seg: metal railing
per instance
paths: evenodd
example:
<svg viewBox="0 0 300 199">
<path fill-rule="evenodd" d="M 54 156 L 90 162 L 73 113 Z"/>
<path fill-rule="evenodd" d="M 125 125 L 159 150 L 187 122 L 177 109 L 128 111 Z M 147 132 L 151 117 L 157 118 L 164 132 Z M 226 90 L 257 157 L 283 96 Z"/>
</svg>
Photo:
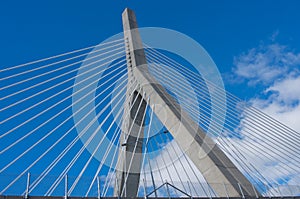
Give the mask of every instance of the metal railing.
<svg viewBox="0 0 300 199">
<path fill-rule="evenodd" d="M 82 176 L 80 180 L 73 191 L 69 193 L 70 188 L 77 177 L 71 176 L 66 176 L 58 183 L 53 191 L 49 195 L 45 194 L 57 179 L 57 176 L 47 176 L 37 184 L 38 175 L 33 175 L 29 174 L 23 176 L 8 189 L 1 193 L 0 196 L 21 196 L 27 199 L 31 196 L 57 196 L 66 198 L 71 197 L 92 197 L 97 198 L 108 197 L 112 197 L 114 187 L 115 179 L 113 179 L 109 182 L 105 176 L 97 177 L 97 179 L 91 184 L 93 177 Z M 233 188 L 233 185 L 221 183 L 219 184 L 206 184 L 208 183 L 173 181 L 169 180 L 161 181 L 149 181 L 141 179 L 137 197 L 142 197 L 146 198 L 151 197 L 162 197 L 166 198 L 181 197 L 187 197 L 192 198 L 199 197 L 214 198 L 219 197 L 214 190 L 218 189 L 224 191 L 223 197 L 230 198 L 229 190 Z M 277 197 L 295 197 L 300 196 L 300 185 L 280 184 L 260 184 L 248 185 L 248 189 L 252 189 L 255 193 L 255 196 L 250 196 L 255 198 L 264 197 L 270 198 Z M 15 175 L 0 175 L 0 192 L 17 176 Z M 245 195 L 242 188 L 247 186 L 238 184 L 239 188 L 239 198 L 248 198 L 249 196 Z M 90 187 L 90 192 L 86 192 Z"/>
</svg>

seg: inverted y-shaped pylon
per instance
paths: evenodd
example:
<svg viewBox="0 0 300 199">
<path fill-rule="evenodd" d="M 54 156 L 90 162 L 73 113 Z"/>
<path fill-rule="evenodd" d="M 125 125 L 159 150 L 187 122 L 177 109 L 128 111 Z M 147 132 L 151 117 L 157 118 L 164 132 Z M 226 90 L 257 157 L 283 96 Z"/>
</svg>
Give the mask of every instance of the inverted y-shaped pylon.
<svg viewBox="0 0 300 199">
<path fill-rule="evenodd" d="M 190 117 L 180 106 L 155 79 L 149 72 L 143 47 L 134 12 L 127 8 L 122 14 L 124 34 L 126 46 L 126 53 L 128 73 L 128 81 L 124 114 L 129 116 L 123 121 L 122 128 L 123 132 L 120 139 L 120 148 L 117 167 L 116 168 L 116 182 L 114 192 L 115 196 L 136 197 L 140 179 L 140 172 L 142 164 L 143 132 L 144 120 L 143 116 L 147 105 L 153 107 L 159 103 L 161 109 L 152 109 L 157 117 L 171 134 L 179 145 L 199 170 L 202 174 L 207 182 L 217 195 L 221 197 L 238 197 L 242 195 L 247 196 L 256 196 L 254 188 L 248 180 L 237 168 L 232 162 L 210 137 L 208 137 L 198 124 L 193 121 Z M 225 190 L 220 184 L 230 185 Z M 138 86 L 131 86 L 134 82 Z"/>
</svg>

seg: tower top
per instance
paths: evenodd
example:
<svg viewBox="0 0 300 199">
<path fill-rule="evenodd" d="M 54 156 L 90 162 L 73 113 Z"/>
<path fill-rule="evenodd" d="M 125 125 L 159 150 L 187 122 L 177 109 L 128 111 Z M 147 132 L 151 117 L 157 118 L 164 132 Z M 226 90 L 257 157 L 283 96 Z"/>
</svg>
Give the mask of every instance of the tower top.
<svg viewBox="0 0 300 199">
<path fill-rule="evenodd" d="M 125 8 L 125 9 L 122 14 L 122 18 L 124 31 L 129 30 L 135 29 L 138 28 L 136 17 L 134 11 L 128 8 Z M 123 22 L 128 22 L 127 21 L 131 23 L 125 23 Z"/>
</svg>

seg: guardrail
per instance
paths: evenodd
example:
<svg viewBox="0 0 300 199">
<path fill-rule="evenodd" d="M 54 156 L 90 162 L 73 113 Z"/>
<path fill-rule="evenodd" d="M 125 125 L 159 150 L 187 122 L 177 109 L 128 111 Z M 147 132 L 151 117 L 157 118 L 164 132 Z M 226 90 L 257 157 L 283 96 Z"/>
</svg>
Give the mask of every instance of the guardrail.
<svg viewBox="0 0 300 199">
<path fill-rule="evenodd" d="M 58 178 L 58 176 L 46 176 L 43 180 L 36 184 L 39 175 L 32 175 L 28 174 L 23 176 L 8 189 L 2 191 L 11 181 L 17 177 L 16 175 L 0 175 L 0 199 L 15 197 L 20 197 L 24 198 L 45 196 L 54 197 L 62 197 L 66 198 L 75 197 L 89 197 L 96 198 L 113 197 L 114 182 L 113 176 L 111 182 L 107 181 L 108 177 L 102 176 L 93 181 L 94 177 L 90 177 L 82 176 L 75 188 L 70 192 L 71 187 L 77 177 L 71 176 L 64 176 L 51 193 L 52 194 L 46 194 L 49 189 Z M 226 184 L 211 184 L 195 182 L 169 181 L 168 180 L 162 181 L 149 181 L 141 179 L 137 197 L 149 198 L 147 197 L 160 197 L 164 198 L 189 197 L 195 198 L 199 197 L 206 198 L 216 198 L 220 197 L 214 192 L 214 189 L 224 190 L 223 198 L 231 198 L 228 190 L 232 189 L 232 185 Z M 273 198 L 278 197 L 282 198 L 291 197 L 296 197 L 300 196 L 300 185 L 283 184 L 260 184 L 247 185 L 256 192 L 255 196 L 251 196 L 251 198 L 259 198 L 263 197 L 268 198 Z M 240 198 L 248 198 L 249 196 L 245 195 L 242 188 L 243 186 L 239 185 L 240 189 Z"/>
</svg>

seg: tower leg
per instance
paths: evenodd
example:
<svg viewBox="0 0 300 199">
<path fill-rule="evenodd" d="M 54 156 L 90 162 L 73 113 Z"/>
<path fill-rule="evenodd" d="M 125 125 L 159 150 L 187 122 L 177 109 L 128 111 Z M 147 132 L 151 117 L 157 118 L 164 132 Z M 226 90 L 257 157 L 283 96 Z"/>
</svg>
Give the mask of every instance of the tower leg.
<svg viewBox="0 0 300 199">
<path fill-rule="evenodd" d="M 139 33 L 137 27 L 136 19 L 133 11 L 126 8 L 122 15 L 123 20 L 124 34 L 126 44 L 128 72 L 128 86 L 135 80 L 145 95 L 142 96 L 138 91 L 130 91 L 129 86 L 127 92 L 127 99 L 133 104 L 133 108 L 130 108 L 129 104 L 125 104 L 125 113 L 130 114 L 130 120 L 124 120 L 124 130 L 120 140 L 122 145 L 126 149 L 120 149 L 119 156 L 119 163 L 117 167 L 117 172 L 118 182 L 115 187 L 115 190 L 121 190 L 121 196 L 135 197 L 138 189 L 140 173 L 135 171 L 140 171 L 142 158 L 141 154 L 142 150 L 141 136 L 137 136 L 138 129 L 143 128 L 143 122 L 141 118 L 143 115 L 147 104 L 144 100 L 149 99 L 148 105 L 152 107 L 158 104 L 160 105 L 160 110 L 154 109 L 156 115 L 172 135 L 178 144 L 203 175 L 207 182 L 217 195 L 221 197 L 236 197 L 247 196 L 255 197 L 256 193 L 251 184 L 226 155 L 214 142 L 210 137 L 206 136 L 205 132 L 200 128 L 180 106 L 154 78 L 149 73 L 144 51 Z M 142 108 L 138 109 L 133 101 L 133 96 L 137 96 L 137 103 L 142 104 Z M 139 143 L 135 151 L 132 150 L 131 142 Z M 128 168 L 130 162 L 129 158 L 134 161 L 134 165 L 130 168 Z M 127 129 L 129 124 L 135 124 L 132 130 Z M 137 120 L 133 121 L 133 115 L 139 115 Z M 228 185 L 226 191 L 224 190 L 223 183 Z M 132 97 L 128 94 L 135 93 Z M 167 119 L 163 113 L 167 113 Z M 122 193 L 123 188 L 126 192 Z"/>
</svg>

